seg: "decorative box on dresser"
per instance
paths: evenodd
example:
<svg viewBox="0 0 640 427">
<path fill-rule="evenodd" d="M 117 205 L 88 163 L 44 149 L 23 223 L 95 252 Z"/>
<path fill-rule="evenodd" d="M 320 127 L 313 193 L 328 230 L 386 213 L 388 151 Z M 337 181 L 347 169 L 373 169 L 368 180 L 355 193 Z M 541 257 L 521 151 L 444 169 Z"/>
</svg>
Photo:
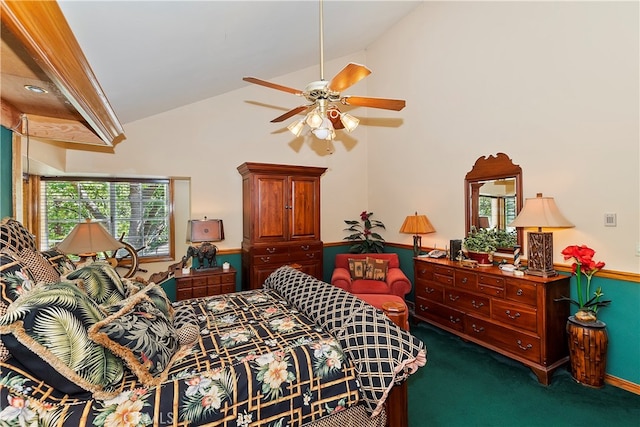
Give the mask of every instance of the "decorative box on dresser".
<svg viewBox="0 0 640 427">
<path fill-rule="evenodd" d="M 565 329 L 569 311 L 568 303 L 553 300 L 569 294 L 569 276 L 559 276 L 545 278 L 527 275 L 518 276 L 495 267 L 467 268 L 456 262 L 443 259 L 414 258 L 415 298 L 415 317 L 522 363 L 531 368 L 541 384 L 549 385 L 553 371 L 568 361 L 568 353 Z"/>
<path fill-rule="evenodd" d="M 176 269 L 174 275 L 176 282 L 176 299 L 179 300 L 231 293 L 235 292 L 236 274 L 236 270 L 231 266 L 227 271 L 221 268 L 195 269 L 190 269 L 188 274 L 184 274 L 181 269 Z"/>
<path fill-rule="evenodd" d="M 291 265 L 317 278 L 322 280 L 323 268 L 323 244 L 320 238 L 320 178 L 327 168 L 256 163 L 244 163 L 237 168 L 242 177 L 243 224 L 242 259 L 242 275 L 243 289 L 253 289 L 260 288 L 269 274 L 282 265 Z"/>
</svg>

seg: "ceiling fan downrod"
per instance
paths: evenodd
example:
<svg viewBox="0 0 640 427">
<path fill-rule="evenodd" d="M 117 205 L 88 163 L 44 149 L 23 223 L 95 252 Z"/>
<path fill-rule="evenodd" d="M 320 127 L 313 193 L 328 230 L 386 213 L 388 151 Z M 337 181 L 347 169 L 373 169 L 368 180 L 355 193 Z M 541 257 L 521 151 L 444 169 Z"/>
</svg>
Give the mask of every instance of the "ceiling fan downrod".
<svg viewBox="0 0 640 427">
<path fill-rule="evenodd" d="M 320 48 L 320 80 L 324 82 L 324 56 L 323 49 L 324 51 L 323 28 L 323 0 L 319 0 L 319 30 L 320 44 L 319 42 Z"/>
</svg>

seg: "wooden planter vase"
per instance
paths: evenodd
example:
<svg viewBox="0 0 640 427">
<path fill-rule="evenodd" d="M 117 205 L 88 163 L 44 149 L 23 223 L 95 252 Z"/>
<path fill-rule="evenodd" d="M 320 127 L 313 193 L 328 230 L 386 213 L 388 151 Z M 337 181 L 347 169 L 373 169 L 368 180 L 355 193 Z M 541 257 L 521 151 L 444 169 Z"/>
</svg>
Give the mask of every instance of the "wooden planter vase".
<svg viewBox="0 0 640 427">
<path fill-rule="evenodd" d="M 605 374 L 608 342 L 608 337 L 605 323 L 598 320 L 591 322 L 582 322 L 578 320 L 573 316 L 570 316 L 566 326 L 570 357 L 571 373 L 574 379 L 578 382 L 585 385 L 597 388 L 603 387 Z"/>
</svg>

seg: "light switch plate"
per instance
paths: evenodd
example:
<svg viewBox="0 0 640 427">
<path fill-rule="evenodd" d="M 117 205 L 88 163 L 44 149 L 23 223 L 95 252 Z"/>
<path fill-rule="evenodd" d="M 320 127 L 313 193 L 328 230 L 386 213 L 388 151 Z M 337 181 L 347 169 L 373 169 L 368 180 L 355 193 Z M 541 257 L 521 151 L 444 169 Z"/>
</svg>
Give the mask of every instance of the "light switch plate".
<svg viewBox="0 0 640 427">
<path fill-rule="evenodd" d="M 605 213 L 604 216 L 604 225 L 610 227 L 616 227 L 617 225 L 617 217 L 616 213 Z"/>
</svg>

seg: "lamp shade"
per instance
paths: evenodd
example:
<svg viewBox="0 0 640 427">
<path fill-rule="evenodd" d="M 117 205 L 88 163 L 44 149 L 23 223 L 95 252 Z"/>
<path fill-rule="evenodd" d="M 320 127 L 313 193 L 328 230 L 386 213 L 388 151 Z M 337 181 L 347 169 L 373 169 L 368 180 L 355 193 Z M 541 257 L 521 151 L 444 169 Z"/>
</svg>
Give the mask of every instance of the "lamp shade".
<svg viewBox="0 0 640 427">
<path fill-rule="evenodd" d="M 552 197 L 543 197 L 541 193 L 537 193 L 536 198 L 527 198 L 523 207 L 518 216 L 508 225 L 512 227 L 565 228 L 575 227 L 574 225 L 562 215 Z"/>
<path fill-rule="evenodd" d="M 431 233 L 436 231 L 432 224 L 430 222 L 426 215 L 418 215 L 417 212 L 413 215 L 407 216 L 402 225 L 399 233 L 413 234 L 417 235 Z"/>
<path fill-rule="evenodd" d="M 224 240 L 224 234 L 223 221 L 220 219 L 207 219 L 206 216 L 204 220 L 189 220 L 187 230 L 187 241 L 194 243 L 211 242 L 221 241 Z"/>
<path fill-rule="evenodd" d="M 125 247 L 123 243 L 117 240 L 98 222 L 93 222 L 88 218 L 86 222 L 77 224 L 68 235 L 57 247 L 61 252 L 68 254 L 92 254 L 100 252 L 116 250 Z"/>
</svg>

